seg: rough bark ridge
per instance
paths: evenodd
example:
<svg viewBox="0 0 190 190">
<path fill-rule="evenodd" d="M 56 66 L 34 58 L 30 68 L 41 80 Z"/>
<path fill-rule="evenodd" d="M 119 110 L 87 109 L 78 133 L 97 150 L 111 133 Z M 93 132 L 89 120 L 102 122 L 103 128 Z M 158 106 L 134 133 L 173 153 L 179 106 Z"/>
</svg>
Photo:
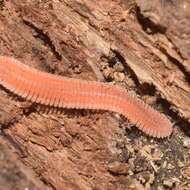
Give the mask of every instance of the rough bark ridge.
<svg viewBox="0 0 190 190">
<path fill-rule="evenodd" d="M 156 109 L 166 114 L 176 125 L 173 135 L 168 139 L 158 141 L 147 137 L 132 127 L 122 118 L 108 112 L 90 112 L 83 110 L 78 111 L 72 110 L 61 110 L 61 114 L 56 111 L 42 106 L 38 112 L 38 106 L 12 95 L 1 86 L 0 96 L 0 189 L 54 189 L 58 190 L 65 189 L 90 189 L 105 189 L 109 190 L 116 189 L 162 189 L 167 188 L 184 190 L 189 188 L 189 154 L 182 144 L 183 137 L 188 134 L 188 127 L 190 120 L 190 89 L 189 85 L 190 75 L 189 58 L 190 2 L 186 0 L 182 1 L 174 0 L 155 0 L 152 4 L 152 0 L 99 0 L 95 1 L 87 0 L 48 0 L 42 1 L 2 0 L 0 4 L 0 49 L 1 55 L 14 57 L 31 66 L 40 70 L 60 75 L 89 80 L 96 80 L 110 82 L 132 90 L 148 103 L 154 104 Z"/>
</svg>

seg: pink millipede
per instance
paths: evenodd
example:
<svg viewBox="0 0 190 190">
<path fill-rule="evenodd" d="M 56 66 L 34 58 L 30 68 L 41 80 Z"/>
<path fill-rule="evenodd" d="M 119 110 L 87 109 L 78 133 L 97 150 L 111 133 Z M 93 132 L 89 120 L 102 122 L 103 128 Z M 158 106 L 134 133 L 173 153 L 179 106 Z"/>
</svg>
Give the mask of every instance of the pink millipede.
<svg viewBox="0 0 190 190">
<path fill-rule="evenodd" d="M 64 108 L 97 109 L 113 111 L 125 116 L 142 131 L 151 136 L 160 138 L 161 137 L 166 137 L 170 135 L 172 131 L 172 123 L 162 114 L 161 114 L 140 100 L 123 88 L 101 82 L 89 81 L 64 77 L 42 72 L 28 66 L 13 58 L 0 56 L 0 84 L 10 91 L 24 98 L 29 101 L 51 106 Z"/>
</svg>

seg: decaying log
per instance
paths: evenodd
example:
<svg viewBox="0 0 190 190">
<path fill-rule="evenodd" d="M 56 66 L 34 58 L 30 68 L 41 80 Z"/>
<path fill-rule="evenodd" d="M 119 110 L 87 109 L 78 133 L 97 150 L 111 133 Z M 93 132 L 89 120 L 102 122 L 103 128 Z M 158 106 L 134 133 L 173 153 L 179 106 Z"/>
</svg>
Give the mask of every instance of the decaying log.
<svg viewBox="0 0 190 190">
<path fill-rule="evenodd" d="M 167 1 L 159 0 L 152 1 L 144 0 L 99 0 L 95 1 L 87 0 L 60 0 L 34 1 L 10 0 L 0 2 L 0 54 L 16 58 L 30 66 L 46 72 L 69 77 L 108 82 L 122 86 L 132 91 L 146 101 L 148 99 L 157 100 L 154 106 L 157 110 L 164 113 L 176 125 L 172 137 L 158 141 L 147 137 L 135 129 L 125 120 L 114 113 L 104 112 L 89 112 L 85 110 L 61 110 L 61 113 L 49 113 L 38 111 L 38 106 L 15 96 L 1 87 L 0 92 L 0 145 L 3 155 L 10 158 L 10 162 L 3 162 L 0 169 L 0 188 L 10 189 L 14 186 L 18 189 L 24 188 L 33 189 L 79 189 L 83 190 L 92 189 L 157 189 L 165 183 L 165 187 L 183 183 L 186 178 L 181 181 L 166 181 L 178 174 L 182 163 L 188 155 L 180 140 L 184 134 L 180 129 L 185 126 L 179 125 L 180 122 L 188 125 L 190 121 L 190 97 L 189 77 L 190 67 L 189 36 L 190 24 L 188 20 L 190 12 L 190 5 L 188 0 L 184 0 L 181 4 L 176 0 Z M 175 160 L 181 161 L 180 166 Z M 12 173 L 5 168 L 11 168 Z M 44 108 L 51 112 L 51 108 Z M 187 163 L 183 163 L 183 167 L 185 168 Z M 127 132 L 125 136 L 125 126 Z M 157 161 L 162 163 L 157 165 Z M 10 167 L 12 163 L 14 167 Z"/>
</svg>

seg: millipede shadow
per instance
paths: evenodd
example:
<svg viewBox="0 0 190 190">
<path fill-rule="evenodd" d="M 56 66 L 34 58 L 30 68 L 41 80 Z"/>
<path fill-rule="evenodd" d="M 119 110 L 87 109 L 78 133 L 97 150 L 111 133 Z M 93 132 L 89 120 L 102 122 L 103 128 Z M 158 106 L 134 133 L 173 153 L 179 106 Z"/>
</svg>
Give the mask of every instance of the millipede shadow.
<svg viewBox="0 0 190 190">
<path fill-rule="evenodd" d="M 74 118 L 81 117 L 85 117 L 89 115 L 89 116 L 92 115 L 90 116 L 97 114 L 102 114 L 106 112 L 106 110 L 102 110 L 88 109 L 84 109 L 68 108 L 62 108 L 50 106 L 45 105 L 36 103 L 33 103 L 31 107 L 31 110 L 41 113 L 49 115 L 53 114 L 58 115 L 63 114 L 68 116 L 69 117 L 73 118 L 76 117 Z"/>
<path fill-rule="evenodd" d="M 30 115 L 32 113 L 37 112 L 50 115 L 50 114 L 54 114 L 58 115 L 61 114 L 65 114 L 69 116 L 75 117 L 86 116 L 90 114 L 98 114 L 96 113 L 102 114 L 106 112 L 106 110 L 87 109 L 66 108 L 62 108 L 46 105 L 41 104 L 39 103 L 35 103 L 25 99 L 18 95 L 13 92 L 12 92 L 4 87 L 5 86 L 0 85 L 0 89 L 1 89 L 6 92 L 9 96 L 11 100 L 22 102 L 29 102 L 32 104 L 26 108 L 23 108 L 23 114 L 26 116 Z M 123 118 L 125 118 L 124 116 Z"/>
</svg>

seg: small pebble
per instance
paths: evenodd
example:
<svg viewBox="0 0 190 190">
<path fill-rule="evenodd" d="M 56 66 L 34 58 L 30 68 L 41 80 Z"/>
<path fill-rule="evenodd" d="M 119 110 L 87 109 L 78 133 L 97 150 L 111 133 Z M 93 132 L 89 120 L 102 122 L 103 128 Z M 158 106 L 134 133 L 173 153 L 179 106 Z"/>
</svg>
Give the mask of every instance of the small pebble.
<svg viewBox="0 0 190 190">
<path fill-rule="evenodd" d="M 190 148 L 190 138 L 189 137 L 185 137 L 183 140 L 183 146 L 186 148 Z"/>
<path fill-rule="evenodd" d="M 124 73 L 120 72 L 114 72 L 114 79 L 119 82 L 120 82 L 124 81 L 125 77 Z"/>
</svg>

